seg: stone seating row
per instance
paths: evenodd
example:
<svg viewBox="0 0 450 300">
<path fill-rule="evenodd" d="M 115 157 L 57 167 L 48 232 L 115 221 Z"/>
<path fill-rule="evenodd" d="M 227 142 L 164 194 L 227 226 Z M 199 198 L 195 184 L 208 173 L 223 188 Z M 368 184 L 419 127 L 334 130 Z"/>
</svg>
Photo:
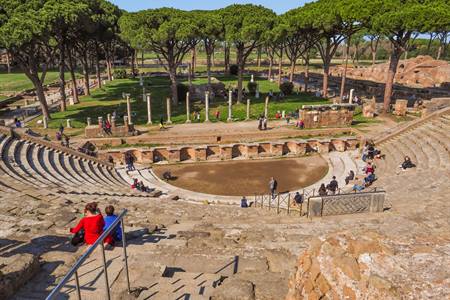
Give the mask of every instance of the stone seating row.
<svg viewBox="0 0 450 300">
<path fill-rule="evenodd" d="M 381 151 L 386 156 L 384 160 L 377 161 L 378 168 L 380 173 L 385 173 L 389 175 L 397 173 L 402 162 L 405 156 L 409 156 L 416 165 L 417 170 L 424 170 L 437 168 L 446 169 L 450 169 L 450 126 L 449 115 L 443 115 L 419 126 L 406 131 L 383 143 L 380 147 Z"/>
<path fill-rule="evenodd" d="M 105 195 L 137 196 L 138 194 L 130 191 L 128 182 L 113 168 L 94 162 L 72 156 L 61 151 L 40 145 L 29 141 L 17 139 L 6 135 L 0 135 L 0 171 L 2 174 L 2 178 L 8 177 L 13 180 L 11 183 L 21 188 L 26 187 L 33 187 L 39 189 L 49 189 L 72 194 Z"/>
</svg>

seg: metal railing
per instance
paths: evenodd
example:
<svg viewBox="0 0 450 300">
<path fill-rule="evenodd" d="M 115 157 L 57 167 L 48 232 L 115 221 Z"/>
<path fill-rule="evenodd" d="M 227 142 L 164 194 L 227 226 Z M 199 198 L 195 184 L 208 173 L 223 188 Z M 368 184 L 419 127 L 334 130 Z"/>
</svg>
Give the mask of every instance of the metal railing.
<svg viewBox="0 0 450 300">
<path fill-rule="evenodd" d="M 101 248 L 103 265 L 103 271 L 105 279 L 105 292 L 106 294 L 104 298 L 109 300 L 111 299 L 109 283 L 107 271 L 107 264 L 105 255 L 104 240 L 110 235 L 112 231 L 116 229 L 116 226 L 120 223 L 121 227 L 122 235 L 123 259 L 128 291 L 131 293 L 128 267 L 126 247 L 126 238 L 124 226 L 124 217 L 127 213 L 127 209 L 124 209 L 109 227 L 101 235 L 94 244 L 91 245 L 88 249 L 77 261 L 71 268 L 58 284 L 50 293 L 46 298 L 46 300 L 50 300 L 54 299 L 59 294 L 61 290 L 73 276 L 75 276 L 75 280 L 77 295 L 79 300 L 81 300 L 81 293 L 79 279 L 78 270 L 86 260 L 100 244 Z"/>
</svg>

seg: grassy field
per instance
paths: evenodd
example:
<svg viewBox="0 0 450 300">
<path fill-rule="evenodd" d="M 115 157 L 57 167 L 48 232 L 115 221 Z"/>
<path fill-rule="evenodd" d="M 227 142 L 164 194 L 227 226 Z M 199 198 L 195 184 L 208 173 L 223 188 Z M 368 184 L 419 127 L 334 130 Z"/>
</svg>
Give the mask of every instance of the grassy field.
<svg viewBox="0 0 450 300">
<path fill-rule="evenodd" d="M 6 94 L 10 94 L 34 88 L 32 83 L 24 73 L 20 72 L 15 72 L 8 74 L 9 73 L 0 72 L 0 98 Z M 45 83 L 48 84 L 54 82 L 58 80 L 59 74 L 57 71 L 49 71 L 46 76 Z M 66 73 L 66 80 L 69 80 L 69 73 Z"/>
<path fill-rule="evenodd" d="M 132 101 L 133 123 L 139 125 L 145 125 L 147 121 L 147 113 L 146 104 L 142 98 L 142 89 L 139 85 L 139 79 L 122 79 L 109 82 L 104 88 L 93 90 L 92 96 L 82 96 L 80 104 L 68 107 L 68 111 L 52 113 L 52 119 L 49 123 L 49 128 L 56 128 L 68 118 L 72 119 L 74 127 L 81 128 L 85 126 L 87 117 L 91 117 L 94 124 L 98 116 L 105 116 L 115 110 L 118 116 L 126 115 L 126 102 L 122 97 L 122 93 L 130 93 Z M 163 76 L 155 78 L 146 78 L 145 83 L 148 92 L 152 92 L 152 110 L 153 122 L 157 124 L 161 117 L 166 118 L 166 98 L 169 94 L 169 80 Z M 276 112 L 283 110 L 290 112 L 295 110 L 306 104 L 326 104 L 327 100 L 317 98 L 309 94 L 299 93 L 287 97 L 282 101 L 269 103 L 269 117 L 273 118 Z M 227 101 L 222 98 L 211 99 L 210 110 L 210 118 L 212 122 L 227 120 Z M 172 122 L 177 123 L 184 123 L 186 119 L 184 102 L 172 106 Z M 259 100 L 251 97 L 251 119 L 257 118 L 264 111 L 264 98 L 262 94 Z M 237 120 L 244 120 L 246 116 L 246 104 L 233 104 L 233 118 Z M 272 89 L 275 93 L 279 91 L 276 83 L 272 83 L 265 80 L 258 80 L 261 94 L 267 93 Z M 198 99 L 192 99 L 191 112 L 195 110 L 200 112 L 202 122 L 205 118 L 204 104 Z M 226 87 L 238 85 L 235 76 L 220 76 L 216 77 L 223 82 Z M 206 82 L 206 77 L 194 79 L 194 84 L 202 84 Z M 218 110 L 221 114 L 220 119 L 216 120 L 213 114 Z M 250 78 L 246 76 L 244 87 Z"/>
</svg>

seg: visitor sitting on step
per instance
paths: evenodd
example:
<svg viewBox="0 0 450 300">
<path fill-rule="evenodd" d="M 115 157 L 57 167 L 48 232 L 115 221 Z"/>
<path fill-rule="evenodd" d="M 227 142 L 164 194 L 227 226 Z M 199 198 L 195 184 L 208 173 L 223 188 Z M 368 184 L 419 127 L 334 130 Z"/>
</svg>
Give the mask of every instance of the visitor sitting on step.
<svg viewBox="0 0 450 300">
<path fill-rule="evenodd" d="M 163 179 L 166 181 L 172 180 L 173 178 L 170 171 L 165 171 L 163 174 Z"/>
<path fill-rule="evenodd" d="M 376 179 L 376 175 L 375 177 L 374 173 L 368 173 L 366 177 L 364 179 L 365 185 L 366 187 L 371 185 Z"/>
<path fill-rule="evenodd" d="M 249 207 L 248 204 L 247 200 L 245 196 L 243 196 L 243 198 L 241 200 L 241 208 L 247 208 Z"/>
<path fill-rule="evenodd" d="M 404 160 L 400 167 L 404 170 L 408 169 L 409 168 L 413 168 L 417 166 L 413 163 L 412 162 L 409 156 L 405 156 Z"/>
<path fill-rule="evenodd" d="M 327 190 L 325 184 L 322 183 L 318 191 L 320 197 L 321 196 L 326 196 L 327 194 Z"/>
<path fill-rule="evenodd" d="M 297 205 L 301 205 L 303 202 L 303 196 L 298 192 L 297 191 L 294 197 L 294 200 Z"/>
<path fill-rule="evenodd" d="M 16 119 L 15 117 L 14 122 L 16 128 L 21 128 L 22 127 L 22 123 L 21 122 L 17 117 Z"/>
<path fill-rule="evenodd" d="M 354 179 L 355 175 L 354 171 L 352 170 L 351 169 L 348 175 L 345 179 L 345 183 L 348 184 L 349 184 L 350 181 Z"/>
<path fill-rule="evenodd" d="M 358 183 L 353 186 L 352 190 L 356 192 L 360 192 L 365 189 L 365 183 L 363 179 L 363 182 L 359 184 Z"/>
<path fill-rule="evenodd" d="M 84 242 L 89 245 L 93 245 L 103 232 L 103 228 L 105 224 L 103 217 L 99 210 L 96 202 L 93 202 L 86 204 L 83 218 L 79 222 L 76 227 L 70 229 L 71 233 L 75 234 L 71 241 L 72 245 L 76 246 Z M 104 241 L 111 245 L 112 241 L 111 237 L 106 237 Z"/>
<path fill-rule="evenodd" d="M 114 206 L 110 205 L 105 208 L 105 212 L 106 216 L 105 215 L 104 220 L 105 224 L 103 230 L 107 230 L 111 225 L 118 217 L 118 216 L 114 214 L 115 208 L 114 210 Z M 119 225 L 116 225 L 115 229 L 111 232 L 110 237 L 111 238 L 113 243 L 122 241 L 122 232 L 121 228 L 119 223 Z"/>
<path fill-rule="evenodd" d="M 331 195 L 334 195 L 338 189 L 338 183 L 335 176 L 333 176 L 331 181 L 330 182 L 327 186 L 327 190 L 329 190 Z"/>
<path fill-rule="evenodd" d="M 137 189 L 138 185 L 138 183 L 139 183 L 137 179 L 133 179 L 133 182 L 131 186 L 132 189 Z"/>
<path fill-rule="evenodd" d="M 371 162 L 368 162 L 366 166 L 363 169 L 363 171 L 366 173 L 364 174 L 374 173 L 375 170 L 374 167 Z"/>
</svg>

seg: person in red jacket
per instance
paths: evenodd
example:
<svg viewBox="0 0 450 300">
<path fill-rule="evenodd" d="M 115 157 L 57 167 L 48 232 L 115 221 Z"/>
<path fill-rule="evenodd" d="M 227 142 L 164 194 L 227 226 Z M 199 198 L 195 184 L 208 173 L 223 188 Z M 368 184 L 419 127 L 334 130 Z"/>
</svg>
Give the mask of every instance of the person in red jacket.
<svg viewBox="0 0 450 300">
<path fill-rule="evenodd" d="M 79 222 L 76 227 L 70 229 L 70 232 L 75 234 L 75 236 L 72 240 L 72 244 L 76 245 L 80 243 L 84 240 L 84 244 L 93 245 L 103 232 L 103 230 L 105 223 L 103 217 L 98 208 L 97 203 L 93 202 L 89 203 L 85 206 L 84 216 Z M 112 244 L 112 238 L 109 236 L 103 241 L 109 244 Z M 82 235 L 84 237 L 81 241 Z"/>
</svg>

